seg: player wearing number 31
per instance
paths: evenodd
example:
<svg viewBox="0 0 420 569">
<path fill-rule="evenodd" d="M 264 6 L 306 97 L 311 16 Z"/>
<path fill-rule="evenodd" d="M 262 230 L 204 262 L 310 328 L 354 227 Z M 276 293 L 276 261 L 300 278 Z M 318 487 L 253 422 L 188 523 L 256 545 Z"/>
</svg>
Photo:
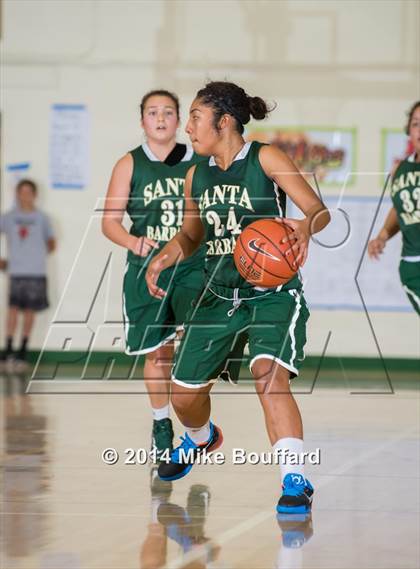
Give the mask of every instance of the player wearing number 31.
<svg viewBox="0 0 420 569">
<path fill-rule="evenodd" d="M 126 353 L 132 355 L 145 354 L 144 376 L 151 403 L 153 414 L 152 449 L 156 450 L 157 458 L 167 449 L 172 449 L 173 431 L 169 413 L 170 371 L 173 354 L 173 340 L 176 334 L 176 327 L 183 324 L 185 315 L 192 301 L 203 287 L 204 249 L 199 249 L 189 259 L 162 275 L 162 282 L 171 290 L 164 305 L 149 295 L 144 276 L 148 262 L 178 231 L 182 223 L 185 174 L 190 166 L 200 160 L 191 147 L 176 142 L 176 133 L 179 126 L 179 104 L 177 96 L 165 90 L 156 90 L 146 94 L 140 103 L 141 123 L 144 130 L 146 141 L 119 160 L 113 170 L 108 190 L 103 218 L 103 232 L 110 240 L 128 249 L 128 255 L 123 287 L 123 309 L 126 339 Z M 126 211 L 133 222 L 129 233 L 121 223 Z"/>
<path fill-rule="evenodd" d="M 414 150 L 410 156 L 400 162 L 392 176 L 391 187 L 391 194 L 393 206 L 389 212 L 384 224 L 377 237 L 368 243 L 368 252 L 371 258 L 378 259 L 382 253 L 388 240 L 401 230 L 403 243 L 402 254 L 399 269 L 401 281 L 408 298 L 416 311 L 420 316 L 420 101 L 416 101 L 408 113 L 408 122 L 406 128 L 406 133 L 409 137 L 410 144 Z"/>
<path fill-rule="evenodd" d="M 170 462 L 159 466 L 159 476 L 167 481 L 186 476 L 193 464 L 182 457 L 198 456 L 203 449 L 211 451 L 221 445 L 222 431 L 210 421 L 210 390 L 224 359 L 240 333 L 246 332 L 248 336 L 251 369 L 264 413 L 268 435 L 275 451 L 287 448 L 292 454 L 303 452 L 303 432 L 300 414 L 289 387 L 290 378 L 296 376 L 304 356 L 303 349 L 306 340 L 305 327 L 308 314 L 299 277 L 295 276 L 286 284 L 270 289 L 253 286 L 242 278 L 234 266 L 233 253 L 236 240 L 243 229 L 257 219 L 285 217 L 285 194 L 306 214 L 303 220 L 286 220 L 293 230 L 291 250 L 297 264 L 304 264 L 311 234 L 321 230 L 329 222 L 329 215 L 321 201 L 285 154 L 274 146 L 245 142 L 242 133 L 251 116 L 258 120 L 265 118 L 269 112 L 266 104 L 260 97 L 249 97 L 241 87 L 227 82 L 212 82 L 199 91 L 190 108 L 190 115 L 186 130 L 197 153 L 211 157 L 191 168 L 186 176 L 185 189 L 186 210 L 181 230 L 150 263 L 146 275 L 149 290 L 156 298 L 165 299 L 165 291 L 158 279 L 162 271 L 173 265 L 180 257 L 186 259 L 198 249 L 203 240 L 207 243 L 206 269 L 208 285 L 189 316 L 173 369 L 172 403 L 180 421 L 186 428 L 186 434 L 180 447 L 173 451 Z M 283 494 L 276 509 L 280 512 L 306 513 L 310 508 L 313 490 L 303 473 L 303 464 L 295 465 L 287 461 L 282 466 Z"/>
</svg>

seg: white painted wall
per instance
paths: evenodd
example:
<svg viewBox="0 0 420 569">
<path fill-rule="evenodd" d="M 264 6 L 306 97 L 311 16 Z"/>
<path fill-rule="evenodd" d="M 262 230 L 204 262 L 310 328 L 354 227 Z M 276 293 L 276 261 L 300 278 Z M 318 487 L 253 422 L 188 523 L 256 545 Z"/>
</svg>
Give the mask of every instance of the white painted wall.
<svg viewBox="0 0 420 569">
<path fill-rule="evenodd" d="M 142 140 L 139 124 L 138 102 L 145 91 L 159 86 L 176 91 L 181 98 L 184 119 L 191 98 L 207 78 L 227 78 L 243 85 L 251 93 L 275 100 L 279 105 L 270 118 L 272 125 L 321 124 L 357 127 L 358 131 L 358 171 L 369 172 L 378 170 L 381 127 L 401 127 L 408 107 L 419 96 L 419 5 L 414 1 L 272 1 L 225 0 L 213 1 L 73 0 L 3 1 L 2 74 L 1 108 L 2 118 L 1 171 L 3 211 L 9 207 L 13 199 L 12 184 L 5 165 L 22 161 L 32 162 L 30 174 L 41 186 L 40 205 L 51 215 L 58 239 L 58 250 L 49 261 L 52 308 L 39 317 L 31 347 L 41 347 L 52 319 L 68 322 L 53 327 L 48 337 L 48 348 L 61 348 L 64 336 L 74 338 L 66 344 L 69 349 L 83 349 L 89 336 L 102 325 L 94 346 L 103 350 L 122 327 L 117 322 L 111 331 L 104 321 L 120 321 L 120 286 L 125 254 L 102 238 L 95 207 L 105 192 L 114 161 Z M 82 103 L 88 106 L 91 118 L 91 181 L 86 191 L 58 191 L 48 187 L 48 134 L 50 105 L 54 103 Z M 376 356 L 377 350 L 364 313 L 314 311 L 309 328 L 308 353 L 321 353 L 328 330 L 333 332 L 328 354 Z M 416 357 L 419 349 L 419 321 L 412 313 L 371 315 L 383 355 Z M 381 186 L 362 175 L 348 191 L 356 194 L 379 195 Z M 109 253 L 113 253 L 111 270 L 90 312 L 91 300 Z M 4 308 L 6 280 L 1 276 L 2 304 Z"/>
</svg>

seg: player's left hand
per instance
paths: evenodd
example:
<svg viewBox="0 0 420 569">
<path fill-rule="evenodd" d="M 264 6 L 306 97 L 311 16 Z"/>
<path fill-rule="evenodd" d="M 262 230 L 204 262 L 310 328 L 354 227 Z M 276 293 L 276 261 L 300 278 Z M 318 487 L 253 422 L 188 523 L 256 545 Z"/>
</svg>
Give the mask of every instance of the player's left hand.
<svg viewBox="0 0 420 569">
<path fill-rule="evenodd" d="M 164 268 L 164 262 L 167 258 L 167 254 L 162 257 L 157 257 L 150 262 L 147 269 L 145 277 L 146 281 L 149 291 L 150 295 L 160 300 L 164 298 L 167 292 L 157 286 L 157 284 L 160 274 Z"/>
<path fill-rule="evenodd" d="M 282 243 L 293 243 L 290 248 L 286 250 L 285 255 L 293 257 L 292 265 L 297 268 L 304 265 L 307 259 L 310 236 L 310 228 L 307 219 L 298 220 L 287 218 L 276 218 L 276 221 L 283 223 L 290 227 L 293 231 L 290 233 L 283 239 Z"/>
<path fill-rule="evenodd" d="M 0 259 L 0 270 L 6 270 L 8 265 L 7 260 L 5 259 Z"/>
</svg>

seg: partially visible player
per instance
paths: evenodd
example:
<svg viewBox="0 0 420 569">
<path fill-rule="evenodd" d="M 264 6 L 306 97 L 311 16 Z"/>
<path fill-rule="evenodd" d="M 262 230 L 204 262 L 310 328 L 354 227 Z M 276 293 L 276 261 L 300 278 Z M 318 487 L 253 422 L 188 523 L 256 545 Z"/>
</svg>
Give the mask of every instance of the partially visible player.
<svg viewBox="0 0 420 569">
<path fill-rule="evenodd" d="M 47 289 L 46 262 L 47 254 L 55 250 L 56 244 L 52 228 L 48 216 L 36 207 L 37 187 L 34 181 L 27 179 L 23 179 L 16 185 L 16 206 L 5 214 L 0 216 L 0 233 L 6 234 L 8 250 L 8 260 L 0 259 L 0 268 L 7 271 L 10 277 L 9 288 L 9 304 L 6 321 L 6 346 L 0 357 L 3 362 L 9 360 L 24 364 L 27 358 L 27 349 L 35 318 L 35 313 L 48 308 Z M 22 330 L 19 348 L 14 350 L 13 341 L 17 331 L 19 316 L 22 316 Z"/>
<path fill-rule="evenodd" d="M 406 133 L 409 137 L 410 143 L 414 150 L 412 154 L 400 162 L 396 168 L 391 180 L 391 196 L 393 205 L 388 214 L 383 226 L 376 237 L 368 243 L 368 254 L 373 259 L 377 259 L 382 254 L 388 240 L 401 231 L 403 244 L 399 270 L 401 282 L 409 300 L 418 314 L 420 315 L 420 101 L 416 101 L 412 106 L 408 114 L 408 121 L 406 127 Z"/>
<path fill-rule="evenodd" d="M 147 141 L 122 157 L 114 167 L 108 189 L 103 217 L 103 233 L 112 241 L 128 250 L 127 262 L 123 286 L 123 310 L 126 339 L 126 353 L 133 356 L 145 355 L 144 377 L 153 413 L 152 446 L 159 458 L 166 449 L 172 449 L 173 429 L 169 414 L 170 374 L 177 326 L 182 324 L 192 301 L 199 292 L 203 283 L 204 250 L 200 249 L 191 258 L 162 274 L 162 282 L 169 292 L 164 304 L 150 296 L 144 277 L 149 261 L 179 230 L 183 217 L 184 179 L 189 168 L 200 160 L 191 147 L 176 141 L 177 130 L 180 123 L 178 97 L 167 90 L 154 90 L 145 95 L 140 103 L 141 123 Z M 123 227 L 123 218 L 126 211 L 132 223 L 130 232 Z"/>
<path fill-rule="evenodd" d="M 159 466 L 159 476 L 165 480 L 175 480 L 187 475 L 201 452 L 215 450 L 222 442 L 221 430 L 210 421 L 212 378 L 216 377 L 226 356 L 239 334 L 246 332 L 249 341 L 250 367 L 263 410 L 267 430 L 274 452 L 285 457 L 281 467 L 283 491 L 276 509 L 281 513 L 305 513 L 310 512 L 313 488 L 304 476 L 304 467 L 299 457 L 303 451 L 303 430 L 300 412 L 290 390 L 289 381 L 298 374 L 303 360 L 308 312 L 298 276 L 281 286 L 270 288 L 255 287 L 243 279 L 235 268 L 233 256 L 236 241 L 243 228 L 257 219 L 284 217 L 286 194 L 306 216 L 301 220 L 286 219 L 293 230 L 288 238 L 293 242 L 289 250 L 297 264 L 304 263 L 307 256 L 310 236 L 327 225 L 330 217 L 325 207 L 288 157 L 276 147 L 255 142 L 246 143 L 243 137 L 244 126 L 252 117 L 260 121 L 270 112 L 261 97 L 250 97 L 236 84 L 225 82 L 211 82 L 198 92 L 190 108 L 190 116 L 186 130 L 196 151 L 210 158 L 189 169 L 185 186 L 186 214 L 180 231 L 149 264 L 146 277 L 151 294 L 165 302 L 167 292 L 158 279 L 162 271 L 173 265 L 180 258 L 189 258 L 205 239 L 207 246 L 206 270 L 207 286 L 189 317 L 173 370 L 172 402 L 179 419 L 187 429 L 181 445 L 172 452 L 170 462 Z"/>
</svg>

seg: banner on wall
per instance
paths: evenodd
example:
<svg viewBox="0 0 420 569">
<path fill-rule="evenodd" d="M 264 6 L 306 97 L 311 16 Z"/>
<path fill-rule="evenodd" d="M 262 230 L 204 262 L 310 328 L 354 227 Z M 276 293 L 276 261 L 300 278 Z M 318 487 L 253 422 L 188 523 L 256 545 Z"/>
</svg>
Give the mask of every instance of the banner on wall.
<svg viewBox="0 0 420 569">
<path fill-rule="evenodd" d="M 387 175 L 393 171 L 401 160 L 411 154 L 414 150 L 406 134 L 399 129 L 395 129 L 383 128 L 381 132 L 382 147 L 381 151 L 382 157 L 382 170 L 384 173 L 384 180 L 386 179 Z"/>
<path fill-rule="evenodd" d="M 72 189 L 82 190 L 87 186 L 89 169 L 89 119 L 87 106 L 79 104 L 55 104 L 51 106 L 50 117 L 49 159 L 50 183 L 54 189 Z"/>
<path fill-rule="evenodd" d="M 251 127 L 247 132 L 246 140 L 255 140 L 276 145 L 285 152 L 295 163 L 303 175 L 307 178 L 312 178 L 316 175 L 317 180 L 330 185 L 354 184 L 353 174 L 356 169 L 356 130 L 349 128 L 325 127 L 279 127 L 273 126 L 266 128 Z"/>
</svg>

